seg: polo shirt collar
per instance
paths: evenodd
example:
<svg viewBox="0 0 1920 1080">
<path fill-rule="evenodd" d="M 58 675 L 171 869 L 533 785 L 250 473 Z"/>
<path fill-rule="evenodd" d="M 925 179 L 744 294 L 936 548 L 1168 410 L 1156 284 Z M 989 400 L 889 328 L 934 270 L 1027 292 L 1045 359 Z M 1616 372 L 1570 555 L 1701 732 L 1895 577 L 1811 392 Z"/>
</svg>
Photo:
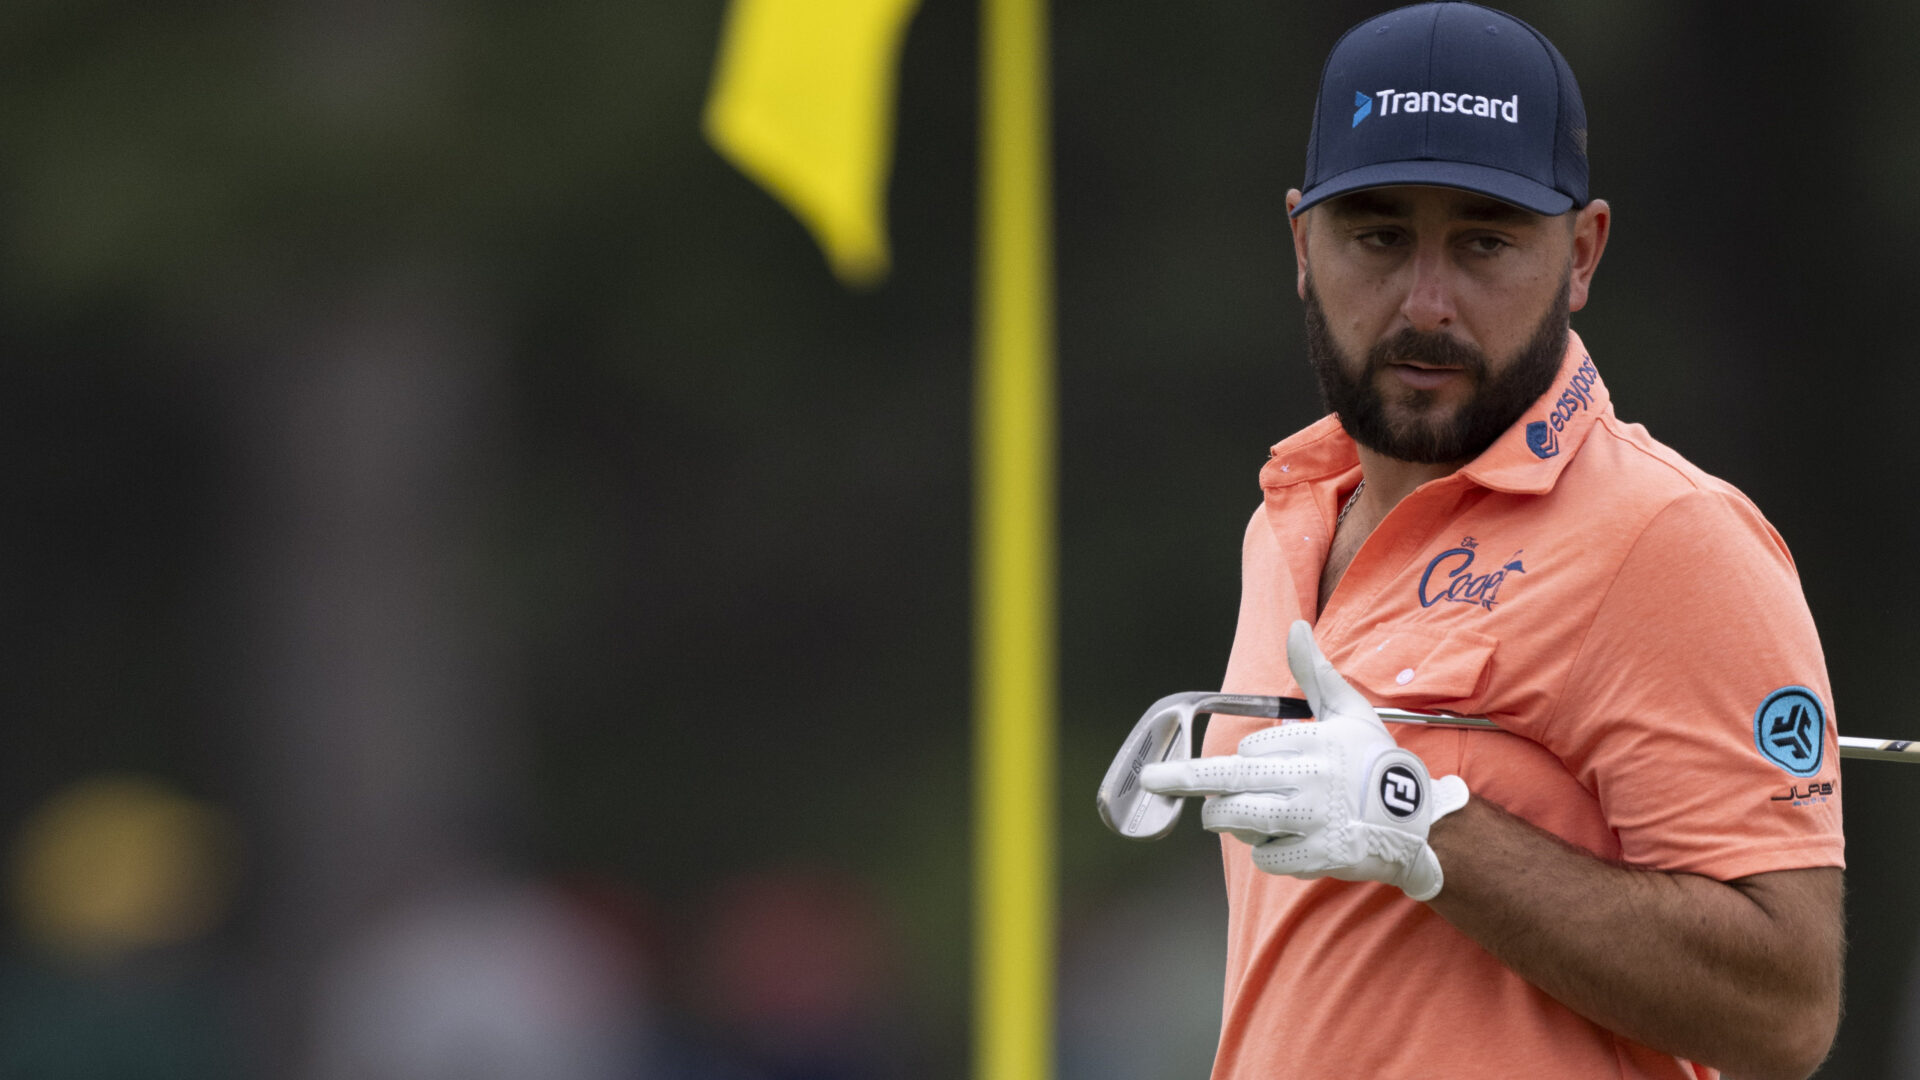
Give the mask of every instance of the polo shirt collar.
<svg viewBox="0 0 1920 1080">
<path fill-rule="evenodd" d="M 1599 417 L 1611 413 L 1610 396 L 1579 336 L 1569 330 L 1566 354 L 1549 390 L 1475 459 L 1462 467 L 1456 475 L 1493 490 L 1516 494 L 1541 494 L 1551 490 L 1568 461 L 1576 455 Z M 1346 473 L 1360 467 L 1357 449 L 1334 415 L 1329 415 L 1274 446 L 1261 473 L 1262 488 L 1270 490 Z"/>
<path fill-rule="evenodd" d="M 1547 392 L 1484 451 L 1460 470 L 1460 475 L 1484 487 L 1512 494 L 1542 494 L 1551 490 L 1568 461 L 1575 456 L 1600 417 L 1611 412 L 1609 393 L 1579 336 L 1569 330 L 1567 348 L 1559 372 Z"/>
<path fill-rule="evenodd" d="M 1269 460 L 1261 471 L 1261 487 L 1270 490 L 1338 475 L 1359 468 L 1359 460 L 1356 445 L 1341 426 L 1337 414 L 1328 415 L 1272 447 Z"/>
</svg>

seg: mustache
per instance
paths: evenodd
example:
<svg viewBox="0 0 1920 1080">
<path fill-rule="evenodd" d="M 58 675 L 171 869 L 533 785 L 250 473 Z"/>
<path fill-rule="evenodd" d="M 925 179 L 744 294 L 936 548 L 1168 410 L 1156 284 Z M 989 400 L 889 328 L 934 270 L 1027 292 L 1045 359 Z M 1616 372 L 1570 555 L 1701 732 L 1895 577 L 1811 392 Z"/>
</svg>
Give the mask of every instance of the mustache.
<svg viewBox="0 0 1920 1080">
<path fill-rule="evenodd" d="M 1409 363 L 1431 366 L 1460 368 L 1476 381 L 1483 379 L 1487 366 L 1486 354 L 1476 347 L 1462 343 L 1443 333 L 1417 331 L 1409 326 L 1369 349 L 1367 360 L 1367 373 L 1372 374 L 1394 364 Z"/>
</svg>

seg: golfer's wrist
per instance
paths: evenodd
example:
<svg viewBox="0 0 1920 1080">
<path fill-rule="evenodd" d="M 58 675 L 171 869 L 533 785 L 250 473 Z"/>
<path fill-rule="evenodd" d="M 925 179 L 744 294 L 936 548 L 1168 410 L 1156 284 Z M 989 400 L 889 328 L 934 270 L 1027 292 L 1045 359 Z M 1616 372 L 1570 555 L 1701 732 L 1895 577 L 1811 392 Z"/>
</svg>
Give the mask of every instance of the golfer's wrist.
<svg viewBox="0 0 1920 1080">
<path fill-rule="evenodd" d="M 1469 799 L 1466 804 L 1432 822 L 1429 827 L 1427 841 L 1445 869 L 1453 865 L 1449 857 L 1458 855 L 1472 846 L 1474 837 L 1483 827 L 1486 816 L 1501 813 L 1496 806 L 1476 796 Z"/>
</svg>

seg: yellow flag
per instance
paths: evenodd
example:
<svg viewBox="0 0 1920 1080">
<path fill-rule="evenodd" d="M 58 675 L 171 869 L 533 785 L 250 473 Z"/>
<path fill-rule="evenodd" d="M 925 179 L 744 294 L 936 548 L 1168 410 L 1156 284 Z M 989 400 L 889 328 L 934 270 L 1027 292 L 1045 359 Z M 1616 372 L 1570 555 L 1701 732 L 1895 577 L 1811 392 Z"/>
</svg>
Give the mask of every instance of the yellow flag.
<svg viewBox="0 0 1920 1080">
<path fill-rule="evenodd" d="M 918 0 L 732 0 L 704 119 L 706 138 L 742 171 L 773 193 L 812 231 L 836 275 L 849 285 L 870 286 L 885 276 L 889 260 L 884 214 L 885 184 L 892 156 L 893 108 L 900 42 Z"/>
</svg>

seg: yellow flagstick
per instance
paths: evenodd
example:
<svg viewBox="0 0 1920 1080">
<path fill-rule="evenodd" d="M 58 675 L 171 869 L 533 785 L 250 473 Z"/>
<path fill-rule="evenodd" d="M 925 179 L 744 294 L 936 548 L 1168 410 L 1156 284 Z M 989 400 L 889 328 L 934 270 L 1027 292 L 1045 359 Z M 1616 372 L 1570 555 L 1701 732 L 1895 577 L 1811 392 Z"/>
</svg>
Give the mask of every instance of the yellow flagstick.
<svg viewBox="0 0 1920 1080">
<path fill-rule="evenodd" d="M 982 0 L 981 137 L 976 413 L 976 754 L 975 1075 L 981 1080 L 1047 1080 L 1053 1065 L 1054 855 L 1054 429 L 1052 287 L 1045 0 Z"/>
<path fill-rule="evenodd" d="M 983 1080 L 1046 1080 L 1052 1073 L 1054 922 L 1054 411 L 1045 0 L 982 0 L 981 140 L 976 417 L 976 1074 Z M 872 285 L 887 271 L 883 189 L 891 155 L 892 101 L 900 38 L 918 0 L 733 0 L 705 118 L 706 135 L 721 152 L 787 203 L 816 235 L 836 273 L 851 285 Z"/>
</svg>

